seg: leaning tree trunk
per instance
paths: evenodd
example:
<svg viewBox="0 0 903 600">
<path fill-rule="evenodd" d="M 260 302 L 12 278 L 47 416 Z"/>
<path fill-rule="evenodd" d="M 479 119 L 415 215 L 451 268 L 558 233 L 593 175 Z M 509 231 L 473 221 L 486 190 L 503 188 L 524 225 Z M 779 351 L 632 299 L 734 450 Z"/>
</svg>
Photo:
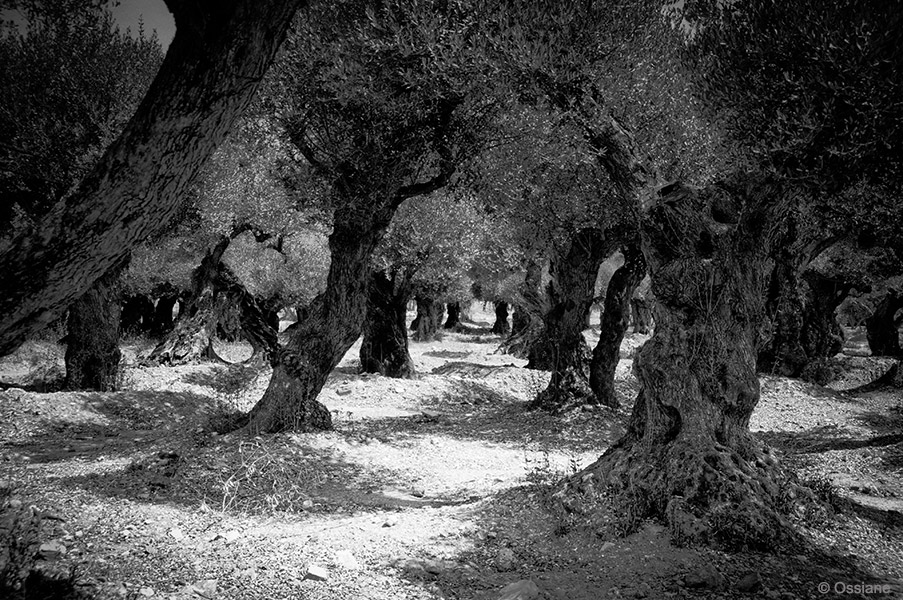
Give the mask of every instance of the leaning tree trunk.
<svg viewBox="0 0 903 600">
<path fill-rule="evenodd" d="M 645 275 L 646 265 L 640 246 L 640 240 L 636 239 L 633 243 L 623 246 L 624 263 L 613 275 L 609 282 L 605 298 L 601 320 L 600 339 L 593 350 L 590 368 L 590 386 L 598 403 L 613 408 L 618 408 L 620 404 L 617 398 L 614 385 L 615 372 L 620 358 L 620 346 L 629 323 L 630 309 L 630 301 L 636 288 Z"/>
<path fill-rule="evenodd" d="M 756 366 L 757 346 L 762 342 L 765 288 L 767 279 L 768 219 L 753 213 L 758 198 L 768 198 L 781 192 L 765 183 L 742 192 L 747 198 L 736 199 L 720 188 L 694 190 L 675 183 L 663 189 L 643 217 L 643 243 L 657 301 L 655 333 L 638 354 L 635 365 L 640 389 L 626 435 L 587 470 L 593 473 L 593 485 L 580 487 L 579 482 L 589 480 L 583 472 L 573 478 L 568 490 L 580 494 L 581 502 L 611 502 L 629 514 L 632 524 L 649 517 L 666 522 L 676 543 L 714 542 L 736 547 L 775 549 L 793 536 L 786 513 L 788 498 L 804 498 L 803 492 L 749 433 L 749 420 L 760 394 Z M 744 206 L 744 213 L 716 221 L 713 205 Z M 594 490 L 604 491 L 605 496 L 596 496 Z"/>
<path fill-rule="evenodd" d="M 899 339 L 898 328 L 894 318 L 896 313 L 903 307 L 903 295 L 891 288 L 877 305 L 872 315 L 866 319 L 866 327 L 867 339 L 873 356 L 889 356 L 898 357 L 902 355 Z"/>
<path fill-rule="evenodd" d="M 0 356 L 12 351 L 30 334 L 38 331 L 58 317 L 92 286 L 94 282 L 123 260 L 135 244 L 166 227 L 188 198 L 187 190 L 210 156 L 248 106 L 273 59 L 302 0 L 202 0 L 187 2 L 167 1 L 177 24 L 176 32 L 153 83 L 126 127 L 78 186 L 37 222 L 0 236 L 0 282 L 16 282 L 0 289 Z"/>
<path fill-rule="evenodd" d="M 461 308 L 459 302 L 451 302 L 446 304 L 447 314 L 447 318 L 443 328 L 446 329 L 456 330 L 461 328 Z"/>
<path fill-rule="evenodd" d="M 67 323 L 67 346 L 65 355 L 66 373 L 65 388 L 72 390 L 111 391 L 115 389 L 121 355 L 119 341 L 121 311 L 119 281 L 120 269 L 116 268 L 97 280 L 94 286 L 70 308 Z"/>
<path fill-rule="evenodd" d="M 360 368 L 362 373 L 379 373 L 385 376 L 396 378 L 412 378 L 416 372 L 413 361 L 409 353 L 406 320 L 406 311 L 408 295 L 405 284 L 396 281 L 396 273 L 390 279 L 385 271 L 379 270 L 372 273 L 367 301 L 367 310 L 363 331 L 363 339 L 360 351 Z"/>
<path fill-rule="evenodd" d="M 545 339 L 532 348 L 544 347 L 552 366 L 552 375 L 548 387 L 537 395 L 530 406 L 555 412 L 575 403 L 595 403 L 595 397 L 589 385 L 589 371 L 590 353 L 583 334 L 586 312 L 594 297 L 595 285 L 601 263 L 615 246 L 599 229 L 584 229 L 572 235 L 567 246 L 554 253 L 550 265 L 550 280 L 547 291 L 550 307 L 544 317 Z"/>
<path fill-rule="evenodd" d="M 508 303 L 503 301 L 495 301 L 494 306 L 495 319 L 491 332 L 500 335 L 507 335 L 510 331 L 510 326 L 508 321 L 509 311 Z"/>
<path fill-rule="evenodd" d="M 444 314 L 444 305 L 428 297 L 419 295 L 415 297 L 417 309 L 417 313 L 415 318 L 410 325 L 413 332 L 412 339 L 419 342 L 428 341 L 436 339 L 442 323 L 442 318 Z"/>
<path fill-rule="evenodd" d="M 653 320 L 652 317 L 652 304 L 647 298 L 635 296 L 630 300 L 630 311 L 634 334 L 649 334 L 652 329 Z"/>
</svg>

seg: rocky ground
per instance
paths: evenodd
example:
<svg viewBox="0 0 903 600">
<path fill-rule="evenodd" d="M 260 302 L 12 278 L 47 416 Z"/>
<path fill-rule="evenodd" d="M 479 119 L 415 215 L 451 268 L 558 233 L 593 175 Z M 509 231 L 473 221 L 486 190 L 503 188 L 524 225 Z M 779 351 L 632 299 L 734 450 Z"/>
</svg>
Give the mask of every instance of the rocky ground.
<svg viewBox="0 0 903 600">
<path fill-rule="evenodd" d="M 488 314 L 477 310 L 467 332 L 444 334 L 439 342 L 411 343 L 419 378 L 403 381 L 357 374 L 357 346 L 331 376 L 321 399 L 334 413 L 335 432 L 265 436 L 220 435 L 235 410 L 247 410 L 267 386 L 268 372 L 221 364 L 150 368 L 137 366 L 136 356 L 150 348 L 145 341 L 128 344 L 121 391 L 114 393 L 47 392 L 63 356 L 56 344 L 32 342 L 0 364 L 0 381 L 14 384 L 0 394 L 0 498 L 5 510 L 34 508 L 43 519 L 40 550 L 46 570 L 69 570 L 80 594 L 96 598 L 389 599 L 448 599 L 764 598 L 899 597 L 903 592 L 903 401 L 899 390 L 858 391 L 856 387 L 879 376 L 890 363 L 865 356 L 842 357 L 843 376 L 828 388 L 780 377 L 763 376 L 763 396 L 750 425 L 805 479 L 823 488 L 843 512 L 831 523 L 805 532 L 810 546 L 794 555 L 736 554 L 672 547 L 662 526 L 649 522 L 629 537 L 609 538 L 562 520 L 547 508 L 549 484 L 586 466 L 620 435 L 629 411 L 579 411 L 555 418 L 523 408 L 544 385 L 549 374 L 522 369 L 524 361 L 494 352 L 501 339 L 488 333 Z M 628 408 L 637 385 L 631 374 L 632 353 L 645 338 L 631 335 L 625 340 L 617 380 L 623 402 Z M 249 349 L 225 344 L 217 350 L 229 360 L 239 360 Z"/>
</svg>

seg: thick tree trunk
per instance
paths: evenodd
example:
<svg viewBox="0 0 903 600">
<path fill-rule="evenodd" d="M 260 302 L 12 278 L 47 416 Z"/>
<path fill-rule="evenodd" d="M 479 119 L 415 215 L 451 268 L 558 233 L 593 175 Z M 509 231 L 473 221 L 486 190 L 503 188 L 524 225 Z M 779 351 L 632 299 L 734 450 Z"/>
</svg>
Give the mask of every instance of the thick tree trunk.
<svg viewBox="0 0 903 600">
<path fill-rule="evenodd" d="M 180 301 L 178 295 L 173 294 L 163 296 L 158 299 L 155 307 L 151 334 L 157 337 L 162 336 L 171 331 L 174 326 L 173 313 L 176 303 Z M 184 302 L 180 309 L 180 316 L 184 311 Z"/>
<path fill-rule="evenodd" d="M 872 315 L 866 319 L 866 330 L 869 346 L 873 356 L 889 356 L 898 357 L 903 355 L 899 341 L 899 330 L 894 318 L 896 313 L 903 307 L 903 295 L 891 288 L 877 305 Z"/>
<path fill-rule="evenodd" d="M 652 313 L 652 304 L 647 298 L 635 296 L 630 300 L 630 310 L 634 334 L 649 334 L 652 329 L 653 322 Z"/>
<path fill-rule="evenodd" d="M 809 361 L 802 374 L 804 378 L 823 384 L 827 383 L 817 373 L 819 364 L 839 353 L 843 348 L 844 334 L 837 321 L 836 310 L 849 293 L 851 286 L 846 283 L 825 276 L 811 270 L 803 274 L 807 289 L 803 326 L 801 334 L 802 344 L 807 354 Z"/>
<path fill-rule="evenodd" d="M 645 275 L 646 266 L 638 237 L 633 244 L 625 245 L 622 250 L 625 262 L 613 275 L 609 282 L 605 298 L 602 315 L 599 341 L 593 350 L 590 368 L 590 385 L 597 403 L 617 409 L 620 405 L 615 392 L 614 383 L 615 372 L 620 358 L 620 346 L 629 323 L 630 309 L 630 302 L 636 288 Z"/>
<path fill-rule="evenodd" d="M 149 334 L 153 328 L 155 307 L 150 298 L 143 294 L 135 294 L 127 297 L 122 306 L 120 328 L 122 335 L 128 335 Z"/>
<path fill-rule="evenodd" d="M 119 294 L 119 276 L 121 269 L 116 268 L 95 282 L 94 286 L 70 308 L 67 323 L 67 346 L 65 355 L 66 373 L 65 388 L 72 390 L 114 391 L 116 384 L 120 361 L 119 334 L 121 306 Z"/>
<path fill-rule="evenodd" d="M 508 321 L 509 311 L 508 303 L 503 301 L 495 301 L 494 306 L 495 320 L 492 329 L 492 333 L 500 335 L 505 335 L 509 333 L 511 328 Z"/>
<path fill-rule="evenodd" d="M 417 314 L 411 325 L 411 328 L 413 332 L 412 339 L 419 342 L 435 340 L 441 327 L 444 311 L 444 305 L 428 297 L 418 295 L 415 297 L 417 309 Z"/>
<path fill-rule="evenodd" d="M 500 350 L 518 357 L 530 359 L 533 344 L 543 337 L 543 316 L 547 308 L 541 288 L 542 276 L 542 262 L 538 257 L 534 257 L 526 264 L 525 277 L 520 289 L 520 298 L 512 317 L 512 330 L 509 336 L 500 346 Z M 527 367 L 543 370 L 551 370 L 551 364 L 547 362 L 539 362 L 535 355 Z"/>
<path fill-rule="evenodd" d="M 780 189 L 763 184 L 740 191 L 746 198 L 736 198 L 720 188 L 695 190 L 676 184 L 664 188 L 656 203 L 648 207 L 643 222 L 644 251 L 650 270 L 658 308 L 655 334 L 637 355 L 635 366 L 641 387 L 626 435 L 587 470 L 596 476 L 591 490 L 584 486 L 581 501 L 606 500 L 593 494 L 597 487 L 636 523 L 648 517 L 666 521 L 676 543 L 713 542 L 734 547 L 776 549 L 793 537 L 786 515 L 787 498 L 803 498 L 802 492 L 748 432 L 749 419 L 760 395 L 756 367 L 757 346 L 762 343 L 765 293 L 768 271 L 768 219 L 754 213 L 759 199 L 781 194 Z M 727 222 L 714 220 L 714 205 L 745 206 L 745 213 Z M 572 479 L 575 484 L 585 476 L 583 472 Z"/>
<path fill-rule="evenodd" d="M 525 332 L 528 328 L 532 319 L 527 311 L 522 305 L 515 305 L 512 315 L 512 323 L 510 336 L 513 337 L 517 336 Z"/>
<path fill-rule="evenodd" d="M 542 347 L 552 365 L 551 379 L 547 388 L 534 399 L 531 406 L 555 412 L 574 404 L 595 403 L 595 397 L 589 385 L 589 364 L 591 356 L 583 334 L 586 313 L 593 300 L 595 285 L 601 263 L 614 249 L 615 244 L 606 238 L 602 231 L 595 229 L 584 229 L 572 235 L 567 245 L 554 253 L 550 265 L 550 280 L 547 291 L 550 308 L 544 316 L 545 339 L 532 347 L 535 352 Z"/>
<path fill-rule="evenodd" d="M 39 221 L 16 230 L 0 233 L 0 281 L 17 283 L 3 286 L 0 295 L 0 356 L 12 352 L 29 334 L 37 332 L 58 317 L 108 271 L 124 259 L 135 244 L 166 227 L 189 196 L 186 191 L 207 160 L 249 104 L 303 0 L 201 0 L 190 3 L 172 0 L 167 3 L 175 18 L 177 31 L 156 77 L 130 123 L 76 189 Z"/>
<path fill-rule="evenodd" d="M 446 329 L 456 330 L 461 328 L 461 308 L 459 302 L 446 303 L 447 314 L 447 318 L 443 328 Z"/>
<path fill-rule="evenodd" d="M 408 295 L 406 284 L 396 281 L 397 274 L 389 278 L 385 272 L 381 270 L 372 272 L 367 302 L 367 310 L 363 331 L 363 339 L 360 351 L 361 373 L 379 373 L 385 376 L 396 378 L 412 378 L 416 371 L 408 349 L 408 343 L 406 321 L 406 310 Z"/>
</svg>

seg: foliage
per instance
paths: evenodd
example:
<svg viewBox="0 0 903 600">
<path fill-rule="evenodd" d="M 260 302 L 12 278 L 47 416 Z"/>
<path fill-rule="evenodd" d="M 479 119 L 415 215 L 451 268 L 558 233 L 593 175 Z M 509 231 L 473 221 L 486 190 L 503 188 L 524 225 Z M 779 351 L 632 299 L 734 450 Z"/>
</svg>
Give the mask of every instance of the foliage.
<svg viewBox="0 0 903 600">
<path fill-rule="evenodd" d="M 4 201 L 0 220 L 10 221 L 13 214 L 22 219 L 42 215 L 80 179 L 118 135 L 134 112 L 162 61 L 162 51 L 156 38 L 139 31 L 137 37 L 119 31 L 103 3 L 69 0 L 62 2 L 20 2 L 27 17 L 27 27 L 23 33 L 10 29 L 0 35 L 0 192 Z"/>
</svg>

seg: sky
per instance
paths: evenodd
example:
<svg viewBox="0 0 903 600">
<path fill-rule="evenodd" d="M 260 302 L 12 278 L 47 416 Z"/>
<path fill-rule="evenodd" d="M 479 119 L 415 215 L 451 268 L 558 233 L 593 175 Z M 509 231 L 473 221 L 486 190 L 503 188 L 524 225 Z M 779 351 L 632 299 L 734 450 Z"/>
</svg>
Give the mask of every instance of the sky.
<svg viewBox="0 0 903 600">
<path fill-rule="evenodd" d="M 163 0 L 120 0 L 120 5 L 112 9 L 114 17 L 123 29 L 130 28 L 133 32 L 137 32 L 139 20 L 143 20 L 145 31 L 149 33 L 155 30 L 162 46 L 165 51 L 171 41 L 175 31 L 174 21 Z"/>
</svg>

